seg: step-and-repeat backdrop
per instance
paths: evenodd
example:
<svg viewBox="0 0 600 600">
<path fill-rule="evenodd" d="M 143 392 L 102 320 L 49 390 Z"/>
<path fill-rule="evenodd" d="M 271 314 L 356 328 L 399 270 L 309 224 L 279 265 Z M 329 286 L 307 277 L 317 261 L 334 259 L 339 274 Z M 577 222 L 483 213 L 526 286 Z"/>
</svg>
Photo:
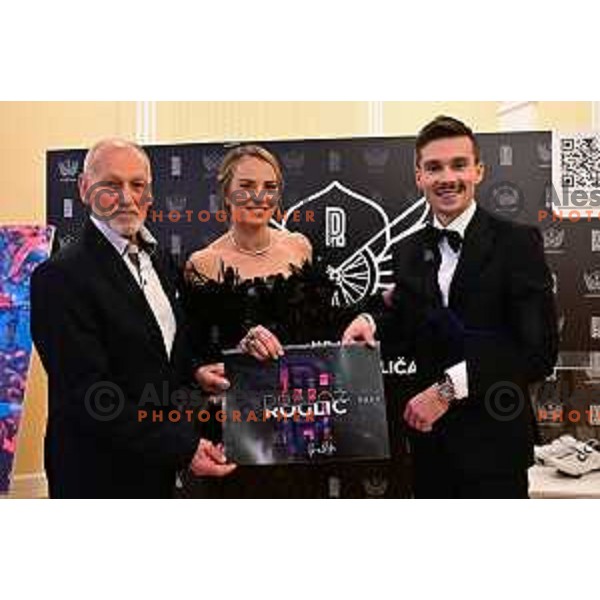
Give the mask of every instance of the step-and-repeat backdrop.
<svg viewBox="0 0 600 600">
<path fill-rule="evenodd" d="M 478 190 L 478 203 L 499 217 L 539 226 L 543 233 L 547 259 L 554 276 L 561 336 L 561 369 L 538 391 L 539 415 L 543 433 L 554 435 L 568 428 L 589 437 L 600 422 L 593 397 L 597 373 L 595 355 L 600 348 L 600 221 L 587 208 L 594 200 L 575 205 L 580 218 L 566 208 L 563 190 L 587 189 L 589 194 L 599 183 L 597 146 L 584 136 L 554 138 L 550 132 L 517 132 L 478 135 L 486 170 L 485 178 Z M 348 306 L 389 287 L 391 248 L 427 217 L 428 208 L 414 184 L 414 137 L 258 142 L 280 157 L 284 172 L 283 208 L 288 216 L 276 226 L 306 234 L 336 283 L 335 303 Z M 213 142 L 146 146 L 153 168 L 153 206 L 147 223 L 162 245 L 180 262 L 196 249 L 202 248 L 224 232 L 227 225 L 217 218 L 221 208 L 216 179 L 218 165 L 230 146 Z M 57 244 L 63 246 L 77 238 L 85 212 L 77 193 L 77 178 L 82 169 L 85 149 L 50 150 L 47 155 L 47 223 L 57 228 Z M 396 470 L 380 464 L 355 469 L 356 474 L 344 493 L 355 495 L 400 495 L 406 492 L 403 482 L 394 480 Z M 389 380 L 409 375 L 410 357 L 399 357 L 382 365 Z M 396 431 L 395 460 L 404 461 L 405 445 Z M 575 393 L 580 394 L 575 408 L 581 412 L 578 421 L 571 408 Z"/>
</svg>

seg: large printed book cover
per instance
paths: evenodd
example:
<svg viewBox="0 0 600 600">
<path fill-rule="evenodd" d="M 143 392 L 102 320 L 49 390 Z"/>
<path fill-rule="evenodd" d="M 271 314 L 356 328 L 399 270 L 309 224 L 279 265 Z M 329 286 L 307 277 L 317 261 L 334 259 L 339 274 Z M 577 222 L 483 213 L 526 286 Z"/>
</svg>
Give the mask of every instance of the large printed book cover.
<svg viewBox="0 0 600 600">
<path fill-rule="evenodd" d="M 232 385 L 226 395 L 222 416 L 225 451 L 228 459 L 241 465 L 267 465 L 301 463 L 305 464 L 389 458 L 388 428 L 379 349 L 353 345 L 330 344 L 314 346 L 309 345 L 285 347 L 285 355 L 276 361 L 261 362 L 238 351 L 225 352 L 225 371 Z"/>
</svg>

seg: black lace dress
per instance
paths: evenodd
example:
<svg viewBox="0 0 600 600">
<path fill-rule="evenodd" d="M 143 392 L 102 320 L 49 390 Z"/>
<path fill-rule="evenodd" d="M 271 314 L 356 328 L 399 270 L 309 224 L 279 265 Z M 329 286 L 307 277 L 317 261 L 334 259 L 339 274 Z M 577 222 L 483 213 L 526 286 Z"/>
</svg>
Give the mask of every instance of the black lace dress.
<svg viewBox="0 0 600 600">
<path fill-rule="evenodd" d="M 260 324 L 272 331 L 284 345 L 306 343 L 317 341 L 337 341 L 350 318 L 349 310 L 332 306 L 331 300 L 335 287 L 321 261 L 317 257 L 313 263 L 305 263 L 300 267 L 292 267 L 290 276 L 279 275 L 242 281 L 233 268 L 222 267 L 219 280 L 210 279 L 197 272 L 189 273 L 185 303 L 188 321 L 198 346 L 195 352 L 198 364 L 208 364 L 222 361 L 222 350 L 236 347 L 250 327 Z M 238 467 L 233 474 L 223 479 L 187 477 L 184 483 L 184 495 L 195 497 L 266 498 L 287 498 L 326 497 L 332 495 L 330 479 L 336 474 L 335 466 L 319 466 L 287 465 L 277 466 Z M 211 419 L 208 436 L 217 443 L 221 438 L 221 427 L 215 419 Z"/>
</svg>

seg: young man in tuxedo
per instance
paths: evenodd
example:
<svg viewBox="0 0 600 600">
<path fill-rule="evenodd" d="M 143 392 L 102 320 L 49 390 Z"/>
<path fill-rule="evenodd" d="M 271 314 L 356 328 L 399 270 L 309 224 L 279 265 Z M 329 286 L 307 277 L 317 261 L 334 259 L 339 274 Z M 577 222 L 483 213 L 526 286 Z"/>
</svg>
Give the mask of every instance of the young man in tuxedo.
<svg viewBox="0 0 600 600">
<path fill-rule="evenodd" d="M 58 252 L 34 271 L 31 284 L 31 333 L 48 375 L 49 411 L 45 443 L 45 463 L 51 497 L 74 498 L 118 498 L 169 497 L 173 492 L 177 470 L 188 468 L 196 475 L 225 476 L 235 467 L 226 463 L 221 449 L 200 437 L 195 419 L 181 413 L 178 421 L 172 412 L 193 397 L 181 387 L 194 380 L 190 347 L 178 302 L 177 275 L 144 224 L 150 204 L 151 164 L 143 149 L 127 141 L 112 139 L 99 142 L 88 152 L 79 184 L 80 194 L 90 211 L 79 241 Z"/>
<path fill-rule="evenodd" d="M 551 373 L 557 357 L 557 331 L 551 275 L 545 263 L 542 239 L 538 229 L 498 219 L 477 205 L 474 194 L 485 173 L 476 138 L 466 125 L 451 117 L 438 117 L 419 132 L 416 142 L 416 183 L 425 195 L 432 212 L 432 222 L 396 246 L 393 253 L 394 287 L 377 311 L 357 317 L 344 332 L 344 342 L 373 342 L 377 336 L 384 346 L 399 345 L 416 358 L 419 393 L 409 400 L 402 414 L 411 434 L 415 471 L 415 496 L 433 498 L 524 498 L 528 496 L 527 468 L 532 464 L 534 419 L 527 386 Z"/>
</svg>

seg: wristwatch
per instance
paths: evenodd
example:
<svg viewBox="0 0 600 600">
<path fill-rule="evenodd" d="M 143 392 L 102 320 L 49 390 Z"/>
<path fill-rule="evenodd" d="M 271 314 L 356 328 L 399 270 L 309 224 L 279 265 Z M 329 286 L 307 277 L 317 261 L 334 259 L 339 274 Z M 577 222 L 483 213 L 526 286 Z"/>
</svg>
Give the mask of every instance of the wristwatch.
<svg viewBox="0 0 600 600">
<path fill-rule="evenodd" d="M 435 384 L 439 395 L 450 405 L 456 400 L 456 393 L 453 381 L 449 375 L 446 372 L 443 377 Z"/>
</svg>

